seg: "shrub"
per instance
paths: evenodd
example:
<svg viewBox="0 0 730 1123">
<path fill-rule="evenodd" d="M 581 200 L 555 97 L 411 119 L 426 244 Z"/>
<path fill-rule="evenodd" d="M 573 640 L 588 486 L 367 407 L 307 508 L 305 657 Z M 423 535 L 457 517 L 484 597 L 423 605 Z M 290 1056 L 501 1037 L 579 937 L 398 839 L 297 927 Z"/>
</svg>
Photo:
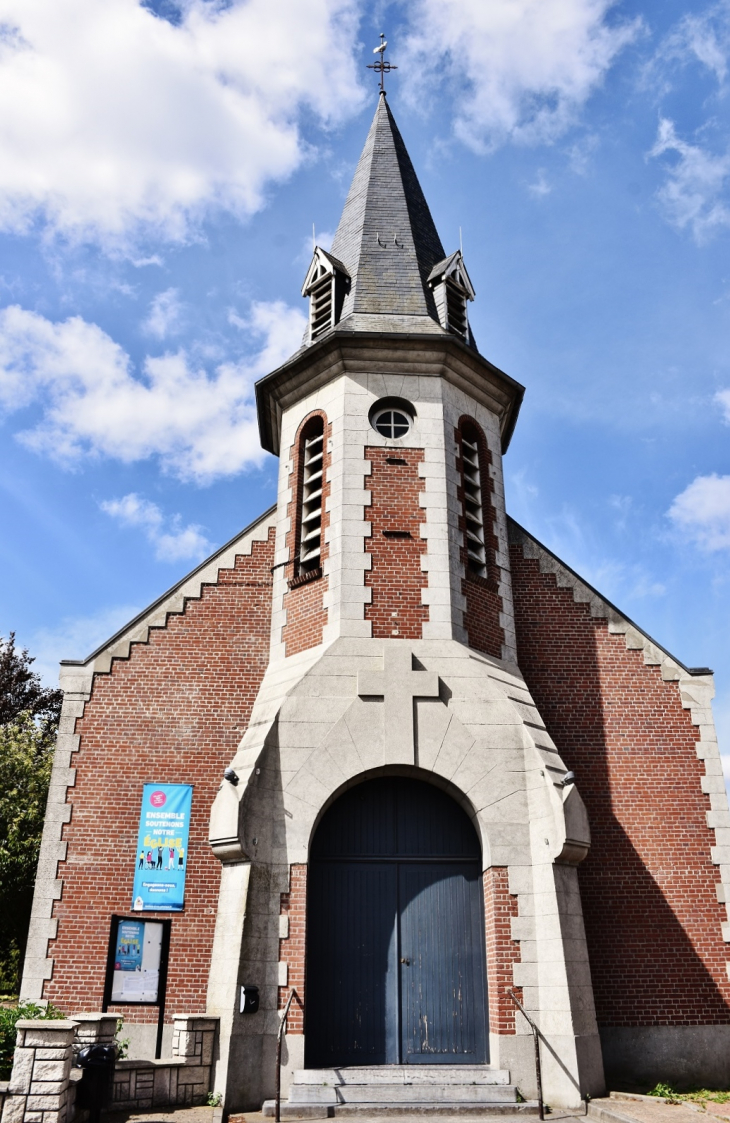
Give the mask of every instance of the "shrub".
<svg viewBox="0 0 730 1123">
<path fill-rule="evenodd" d="M 38 1019 L 47 1020 L 63 1018 L 64 1014 L 50 1004 L 45 1008 L 31 1002 L 9 1007 L 0 1007 L 0 1080 L 8 1080 L 11 1073 L 16 1040 L 16 1024 L 19 1019 Z"/>
</svg>

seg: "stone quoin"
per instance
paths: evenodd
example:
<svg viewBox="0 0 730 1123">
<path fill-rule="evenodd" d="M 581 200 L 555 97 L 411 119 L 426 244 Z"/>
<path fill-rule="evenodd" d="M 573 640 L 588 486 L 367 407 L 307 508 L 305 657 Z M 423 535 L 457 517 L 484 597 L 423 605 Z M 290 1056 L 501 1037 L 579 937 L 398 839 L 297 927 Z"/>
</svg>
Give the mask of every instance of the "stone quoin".
<svg viewBox="0 0 730 1123">
<path fill-rule="evenodd" d="M 110 1001 L 115 917 L 168 922 L 161 1053 L 170 1056 L 173 1018 L 183 1010 L 220 1020 L 212 1083 L 228 1111 L 256 1110 L 275 1094 L 276 1040 L 283 1008 L 295 990 L 283 1042 L 282 1089 L 290 1104 L 336 1112 L 337 1103 L 505 1105 L 536 1096 L 533 1035 L 509 994 L 512 990 L 540 1028 L 545 1100 L 569 1108 L 607 1087 L 659 1081 L 726 1086 L 730 1080 L 729 815 L 711 710 L 712 672 L 685 667 L 506 515 L 502 466 L 524 389 L 480 354 L 469 326 L 468 304 L 476 296 L 460 250 L 447 255 L 383 92 L 330 250 L 316 249 L 302 290 L 310 305 L 309 327 L 298 353 L 255 387 L 262 446 L 280 458 L 277 504 L 84 661 L 62 663 L 63 707 L 22 984 L 22 999 L 51 1001 L 68 1015 L 104 1008 L 124 1016 L 133 1058 L 154 1058 L 160 1007 Z M 143 784 L 193 785 L 183 909 L 134 911 L 132 895 Z M 241 987 L 258 987 L 258 1008 L 242 1010 Z"/>
</svg>

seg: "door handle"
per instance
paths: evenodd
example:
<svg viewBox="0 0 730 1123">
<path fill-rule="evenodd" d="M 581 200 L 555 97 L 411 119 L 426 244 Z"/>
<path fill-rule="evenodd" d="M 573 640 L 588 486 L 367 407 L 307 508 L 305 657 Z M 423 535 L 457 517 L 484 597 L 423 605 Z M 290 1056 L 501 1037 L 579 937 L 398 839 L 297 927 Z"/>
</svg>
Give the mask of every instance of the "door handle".
<svg viewBox="0 0 730 1123">
<path fill-rule="evenodd" d="M 408 966 L 410 966 L 410 959 L 406 957 L 401 957 L 400 962 L 402 964 Z"/>
</svg>

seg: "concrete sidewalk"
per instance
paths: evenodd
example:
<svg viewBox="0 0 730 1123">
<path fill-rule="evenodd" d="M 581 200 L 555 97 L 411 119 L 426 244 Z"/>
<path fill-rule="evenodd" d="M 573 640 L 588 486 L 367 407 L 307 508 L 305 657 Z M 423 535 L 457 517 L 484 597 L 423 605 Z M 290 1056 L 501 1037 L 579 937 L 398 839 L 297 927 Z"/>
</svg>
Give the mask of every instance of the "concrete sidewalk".
<svg viewBox="0 0 730 1123">
<path fill-rule="evenodd" d="M 701 1123 L 698 1117 L 713 1118 L 730 1119 L 730 1104 L 720 1104 L 709 1102 L 705 1105 L 690 1103 L 673 1103 L 657 1098 L 628 1093 L 611 1093 L 609 1097 L 592 1100 L 588 1106 L 588 1117 L 600 1123 Z"/>
</svg>

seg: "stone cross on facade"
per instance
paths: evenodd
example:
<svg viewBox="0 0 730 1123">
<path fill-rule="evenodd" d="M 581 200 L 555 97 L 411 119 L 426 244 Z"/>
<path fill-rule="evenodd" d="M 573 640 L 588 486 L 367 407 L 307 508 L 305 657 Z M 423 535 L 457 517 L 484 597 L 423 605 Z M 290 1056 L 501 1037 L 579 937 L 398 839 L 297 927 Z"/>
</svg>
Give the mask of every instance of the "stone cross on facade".
<svg viewBox="0 0 730 1123">
<path fill-rule="evenodd" d="M 358 696 L 382 696 L 384 701 L 384 763 L 415 763 L 414 724 L 414 699 L 419 698 L 433 698 L 439 696 L 439 676 L 433 672 L 413 671 L 411 650 L 400 641 L 384 641 L 383 662 L 383 671 L 362 671 L 358 673 Z"/>
</svg>

